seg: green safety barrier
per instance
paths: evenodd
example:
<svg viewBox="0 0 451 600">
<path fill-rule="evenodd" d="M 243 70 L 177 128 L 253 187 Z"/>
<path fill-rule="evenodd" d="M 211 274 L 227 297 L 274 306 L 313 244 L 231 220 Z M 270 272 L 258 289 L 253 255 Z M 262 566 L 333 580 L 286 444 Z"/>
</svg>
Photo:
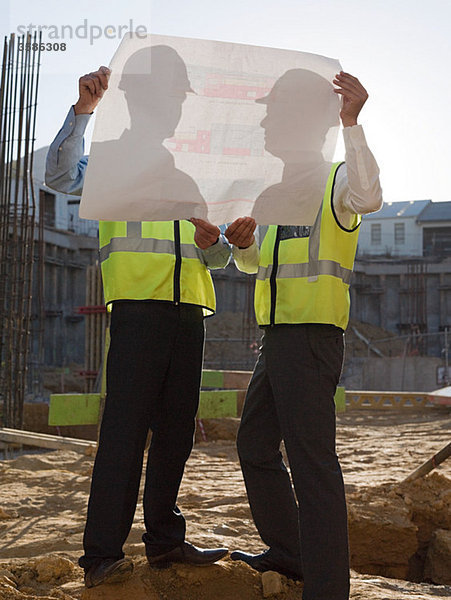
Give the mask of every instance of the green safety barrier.
<svg viewBox="0 0 451 600">
<path fill-rule="evenodd" d="M 204 370 L 202 373 L 201 387 L 206 388 L 217 388 L 219 389 L 224 387 L 224 372 L 220 371 L 210 370 Z"/>
<path fill-rule="evenodd" d="M 55 426 L 84 425 L 90 425 L 97 424 L 99 420 L 100 400 L 100 394 L 90 393 L 92 394 L 52 394 L 50 397 L 48 424 Z M 200 419 L 230 417 L 237 417 L 237 392 L 232 390 L 216 390 L 214 391 L 201 391 L 199 409 L 197 416 Z"/>
<path fill-rule="evenodd" d="M 237 390 L 217 390 L 213 391 L 200 391 L 200 403 L 197 418 L 200 419 L 231 417 L 237 417 L 238 395 Z"/>
<path fill-rule="evenodd" d="M 98 424 L 101 394 L 91 393 L 89 394 L 51 394 L 50 400 L 48 424 L 55 426 L 82 425 L 93 425 Z M 197 419 L 233 417 L 238 417 L 238 390 L 202 390 L 200 394 L 200 401 Z M 344 412 L 346 407 L 345 388 L 339 385 L 334 398 L 337 412 Z"/>
<path fill-rule="evenodd" d="M 345 387 L 341 386 L 337 386 L 336 392 L 334 398 L 336 408 L 336 412 L 345 412 L 346 408 L 346 398 Z"/>
<path fill-rule="evenodd" d="M 99 420 L 100 398 L 100 393 L 91 393 L 87 394 L 51 394 L 50 400 L 48 420 L 48 424 L 56 426 L 77 425 L 88 425 L 97 424 Z"/>
</svg>

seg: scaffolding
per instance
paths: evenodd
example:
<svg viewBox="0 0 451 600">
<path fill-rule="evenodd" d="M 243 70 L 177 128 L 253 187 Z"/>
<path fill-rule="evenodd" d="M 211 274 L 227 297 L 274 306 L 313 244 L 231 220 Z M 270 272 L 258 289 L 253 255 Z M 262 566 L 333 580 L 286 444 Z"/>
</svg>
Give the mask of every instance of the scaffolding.
<svg viewBox="0 0 451 600">
<path fill-rule="evenodd" d="M 427 336 L 423 335 L 428 333 L 427 320 L 427 287 L 426 283 L 427 269 L 427 263 L 423 261 L 409 261 L 407 264 L 407 272 L 405 276 L 405 287 L 401 307 L 401 322 L 399 328 L 401 334 L 411 334 L 410 342 L 406 349 L 407 355 L 423 355 L 427 354 Z"/>
<path fill-rule="evenodd" d="M 35 33 L 33 37 L 12 35 L 4 40 L 3 56 L 0 86 L 0 307 L 0 402 L 2 406 L 2 425 L 11 428 L 23 428 L 23 408 L 26 392 L 30 333 L 36 202 L 33 186 L 32 174 L 40 59 L 40 37 Z"/>
</svg>

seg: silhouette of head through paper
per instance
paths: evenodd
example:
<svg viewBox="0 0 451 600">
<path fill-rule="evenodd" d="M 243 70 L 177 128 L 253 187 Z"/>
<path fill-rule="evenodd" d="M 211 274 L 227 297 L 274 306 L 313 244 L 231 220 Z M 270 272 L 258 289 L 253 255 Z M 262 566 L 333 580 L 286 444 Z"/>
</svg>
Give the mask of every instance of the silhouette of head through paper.
<svg viewBox="0 0 451 600">
<path fill-rule="evenodd" d="M 186 66 L 177 52 L 169 46 L 159 45 L 151 47 L 146 47 L 134 53 L 125 63 L 118 88 L 124 91 L 131 119 L 131 129 L 145 126 L 143 133 L 151 136 L 154 141 L 160 141 L 173 136 L 182 114 L 182 106 L 188 92 L 193 92 L 188 77 Z"/>
<path fill-rule="evenodd" d="M 260 123 L 265 132 L 265 150 L 285 163 L 281 181 L 266 188 L 257 198 L 253 208 L 252 215 L 258 223 L 266 224 L 275 223 L 268 216 L 272 208 L 277 205 L 278 223 L 285 225 L 300 225 L 309 226 L 314 222 L 320 206 L 331 164 L 327 162 L 323 153 L 331 154 L 326 142 L 329 129 L 339 126 L 339 101 L 331 83 L 318 74 L 308 70 L 299 68 L 286 71 L 275 83 L 268 95 L 255 101 L 266 106 L 266 115 Z"/>
<path fill-rule="evenodd" d="M 331 127 L 338 126 L 338 100 L 333 91 L 333 86 L 325 79 L 316 73 L 303 69 L 291 69 L 284 73 L 275 83 L 268 95 L 255 101 L 266 106 L 267 113 L 261 124 L 265 131 L 265 149 L 272 154 L 287 163 L 297 162 L 306 152 L 310 154 L 320 153 L 325 141 L 327 133 Z"/>
<path fill-rule="evenodd" d="M 165 204 L 171 204 L 174 213 L 183 218 L 197 217 L 205 218 L 207 211 L 206 204 L 195 181 L 185 172 L 177 168 L 173 154 L 164 146 L 164 140 L 173 137 L 182 115 L 182 106 L 189 92 L 193 92 L 188 78 L 187 69 L 181 57 L 173 48 L 163 45 L 144 47 L 134 53 L 125 61 L 117 87 L 124 94 L 130 119 L 130 127 L 124 130 L 119 138 L 98 143 L 96 159 L 100 172 L 109 174 L 102 181 L 102 191 L 107 190 L 113 200 L 117 202 L 118 209 L 117 218 L 124 218 L 128 207 L 130 216 L 126 220 L 136 220 L 137 215 L 142 220 L 159 220 L 166 217 Z"/>
</svg>

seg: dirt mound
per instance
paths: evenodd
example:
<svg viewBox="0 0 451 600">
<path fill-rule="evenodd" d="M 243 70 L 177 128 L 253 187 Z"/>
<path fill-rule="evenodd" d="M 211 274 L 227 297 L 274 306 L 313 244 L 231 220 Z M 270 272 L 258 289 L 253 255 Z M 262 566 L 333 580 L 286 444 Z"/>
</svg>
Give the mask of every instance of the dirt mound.
<svg viewBox="0 0 451 600">
<path fill-rule="evenodd" d="M 428 567 L 425 571 L 426 555 L 437 530 L 451 530 L 451 480 L 436 472 L 428 476 L 409 483 L 383 485 L 364 489 L 348 494 L 351 565 L 360 572 L 400 578 L 416 581 L 430 580 L 436 583 L 448 583 L 448 579 L 440 574 L 441 568 L 434 570 L 430 562 Z M 451 555 L 447 554 L 446 546 L 442 540 L 438 551 L 441 555 L 439 560 L 442 565 L 451 560 Z M 435 553 L 431 549 L 430 560 Z"/>
<path fill-rule="evenodd" d="M 103 585 L 90 589 L 85 589 L 81 582 L 81 569 L 73 565 L 73 569 L 78 573 L 78 581 L 65 581 L 61 578 L 44 583 L 38 581 L 32 560 L 10 566 L 10 570 L 0 569 L 0 600 L 6 600 L 229 600 L 233 598 L 240 600 L 260 600 L 264 598 L 274 598 L 274 600 L 300 600 L 302 593 L 302 583 L 289 580 L 282 576 L 263 577 L 242 563 L 233 562 L 227 559 L 209 567 L 198 568 L 181 565 L 174 565 L 168 569 L 161 570 L 149 569 L 145 558 L 134 558 L 135 568 L 132 579 L 121 584 Z M 411 583 L 399 580 L 358 574 L 351 571 L 351 600 L 435 600 L 439 598 L 450 598 L 451 588 Z M 273 590 L 280 590 L 275 594 L 271 594 L 271 587 L 264 579 L 272 579 L 275 584 Z M 61 557 L 51 556 L 40 560 L 55 560 Z"/>
<path fill-rule="evenodd" d="M 434 532 L 428 549 L 426 557 L 424 574 L 427 581 L 441 582 L 451 586 L 451 531 L 439 529 Z"/>
<path fill-rule="evenodd" d="M 53 599 L 66 600 L 73 600 L 71 596 L 67 595 L 62 589 L 66 583 L 73 579 L 76 574 L 77 569 L 73 562 L 61 556 L 52 555 L 48 556 L 42 556 L 20 563 L 16 561 L 7 565 L 8 569 L 0 568 L 0 600 L 7 600 L 42 600 Z"/>
<path fill-rule="evenodd" d="M 451 596 L 451 587 L 386 578 L 416 575 L 423 580 L 442 581 L 443 573 L 449 572 L 450 501 L 451 460 L 447 461 L 428 477 L 409 484 L 398 483 L 446 443 L 449 437 L 449 420 L 442 411 L 396 413 L 389 411 L 363 413 L 357 411 L 340 415 L 337 428 L 337 442 L 347 490 L 353 566 L 361 573 L 353 572 L 351 600 L 436 600 Z M 0 506 L 6 518 L 0 519 L 0 600 L 89 600 L 96 597 L 111 600 L 220 600 L 224 598 L 241 600 L 263 598 L 262 578 L 245 565 L 225 559 L 213 567 L 194 569 L 179 565 L 164 571 L 150 571 L 144 558 L 141 538 L 144 528 L 141 490 L 133 526 L 123 551 L 136 562 L 135 576 L 123 587 L 104 586 L 88 592 L 83 586 L 83 572 L 76 564 L 82 552 L 82 541 L 93 458 L 65 451 L 24 454 L 13 460 L 0 461 Z M 178 500 L 187 520 L 187 540 L 201 547 L 223 546 L 257 553 L 264 548 L 252 520 L 234 440 L 199 443 L 188 461 Z M 300 586 L 282 579 L 283 594 L 272 597 L 288 600 L 301 598 Z M 211 430 L 234 438 L 238 420 L 211 423 Z"/>
<path fill-rule="evenodd" d="M 191 567 L 183 565 L 175 565 L 165 571 L 150 570 L 144 560 L 138 560 L 132 580 L 123 584 L 117 585 L 104 586 L 84 591 L 82 595 L 82 600 L 123 600 L 128 597 L 137 600 L 206 600 L 212 598 L 216 600 L 228 600 L 235 598 L 242 600 L 260 600 L 262 596 L 262 576 L 245 565 L 226 560 L 220 562 L 207 568 L 203 567 Z M 299 598 L 301 586 L 282 577 L 282 592 L 276 597 L 288 600 Z"/>
</svg>

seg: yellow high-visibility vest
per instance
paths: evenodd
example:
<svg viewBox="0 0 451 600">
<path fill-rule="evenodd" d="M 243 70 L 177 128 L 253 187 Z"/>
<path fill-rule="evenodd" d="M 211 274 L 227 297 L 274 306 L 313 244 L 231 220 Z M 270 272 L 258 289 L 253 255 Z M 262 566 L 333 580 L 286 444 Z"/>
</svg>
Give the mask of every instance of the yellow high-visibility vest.
<svg viewBox="0 0 451 600">
<path fill-rule="evenodd" d="M 215 294 L 212 280 L 201 251 L 194 242 L 195 226 L 188 221 L 136 222 L 124 222 L 100 221 L 99 226 L 100 258 L 105 300 L 107 305 L 116 300 L 159 300 L 197 305 L 203 308 L 205 316 L 215 312 Z"/>
<path fill-rule="evenodd" d="M 332 324 L 343 329 L 348 325 L 350 304 L 349 288 L 354 262 L 361 219 L 360 215 L 356 215 L 349 229 L 342 226 L 336 217 L 333 206 L 333 192 L 336 175 L 341 163 L 335 163 L 329 175 L 323 201 L 314 224 L 307 237 L 289 237 L 284 240 L 284 232 L 287 228 L 279 226 L 270 226 L 262 243 L 260 254 L 260 263 L 257 275 L 255 293 L 255 309 L 258 325 L 314 323 Z"/>
</svg>

